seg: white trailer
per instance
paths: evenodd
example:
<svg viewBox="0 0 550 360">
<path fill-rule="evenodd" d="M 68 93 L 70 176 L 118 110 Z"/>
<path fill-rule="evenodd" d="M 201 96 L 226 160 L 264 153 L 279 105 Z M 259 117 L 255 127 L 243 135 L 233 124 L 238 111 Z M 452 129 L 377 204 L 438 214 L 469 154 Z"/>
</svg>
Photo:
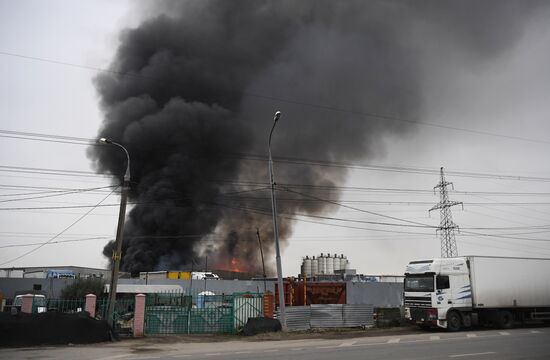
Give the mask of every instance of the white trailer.
<svg viewBox="0 0 550 360">
<path fill-rule="evenodd" d="M 515 321 L 542 320 L 550 320 L 550 259 L 476 256 L 464 256 L 466 257 L 424 260 L 410 262 L 406 269 L 404 288 L 404 301 L 406 317 L 411 321 L 423 327 L 440 327 L 454 331 L 477 324 L 492 325 L 503 328 L 512 327 Z"/>
</svg>

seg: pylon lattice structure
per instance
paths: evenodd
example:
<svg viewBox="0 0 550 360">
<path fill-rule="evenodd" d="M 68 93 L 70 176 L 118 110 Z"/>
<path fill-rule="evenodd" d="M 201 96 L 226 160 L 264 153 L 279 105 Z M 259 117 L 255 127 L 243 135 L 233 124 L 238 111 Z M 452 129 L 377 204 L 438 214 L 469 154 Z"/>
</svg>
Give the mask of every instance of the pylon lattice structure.
<svg viewBox="0 0 550 360">
<path fill-rule="evenodd" d="M 453 185 L 452 183 L 445 180 L 443 167 L 440 168 L 440 182 L 434 187 L 434 191 L 439 188 L 440 194 L 440 202 L 434 206 L 429 211 L 440 209 L 440 225 L 437 229 L 441 239 L 441 257 L 447 258 L 452 257 L 457 257 L 458 253 L 455 236 L 455 230 L 459 227 L 452 221 L 451 207 L 457 205 L 463 205 L 462 202 L 450 201 L 449 199 L 447 187 Z"/>
</svg>

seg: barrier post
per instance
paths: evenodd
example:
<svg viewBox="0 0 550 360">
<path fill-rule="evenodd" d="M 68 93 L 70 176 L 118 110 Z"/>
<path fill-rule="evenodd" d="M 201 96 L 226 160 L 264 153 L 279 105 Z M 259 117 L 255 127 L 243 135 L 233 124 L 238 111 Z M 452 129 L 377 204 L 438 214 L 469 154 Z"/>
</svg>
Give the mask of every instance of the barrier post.
<svg viewBox="0 0 550 360">
<path fill-rule="evenodd" d="M 96 295 L 92 294 L 87 294 L 86 296 L 85 307 L 85 311 L 89 313 L 90 315 L 90 317 L 95 318 L 96 308 Z"/>
<path fill-rule="evenodd" d="M 142 294 L 139 294 L 135 296 L 134 322 L 133 327 L 133 337 L 140 337 L 144 336 L 144 327 L 145 309 L 145 305 L 146 295 Z"/>
</svg>

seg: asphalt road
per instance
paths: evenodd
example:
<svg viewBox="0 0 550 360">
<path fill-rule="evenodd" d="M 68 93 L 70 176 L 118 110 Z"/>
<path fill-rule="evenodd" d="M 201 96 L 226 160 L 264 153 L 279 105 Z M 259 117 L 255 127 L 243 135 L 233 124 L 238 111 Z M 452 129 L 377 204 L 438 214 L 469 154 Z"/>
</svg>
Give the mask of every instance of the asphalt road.
<svg viewBox="0 0 550 360">
<path fill-rule="evenodd" d="M 165 343 L 159 339 L 158 343 L 154 341 L 131 340 L 115 343 L 93 345 L 12 349 L 0 349 L 0 359 L 76 359 L 81 360 L 96 359 L 100 360 L 205 359 L 243 360 L 250 359 L 272 360 L 291 359 L 309 360 L 420 359 L 468 359 L 477 360 L 500 359 L 550 359 L 550 327 L 525 329 L 477 331 L 452 333 L 432 332 L 411 335 L 367 337 L 333 340 L 316 339 L 273 341 L 237 341 L 206 343 Z"/>
</svg>

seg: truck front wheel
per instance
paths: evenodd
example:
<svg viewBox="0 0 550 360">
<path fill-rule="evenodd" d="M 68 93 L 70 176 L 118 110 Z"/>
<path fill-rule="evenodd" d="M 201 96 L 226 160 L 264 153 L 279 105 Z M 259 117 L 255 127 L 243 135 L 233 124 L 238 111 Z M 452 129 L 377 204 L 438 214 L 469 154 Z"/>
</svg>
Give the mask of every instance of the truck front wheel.
<svg viewBox="0 0 550 360">
<path fill-rule="evenodd" d="M 447 327 L 448 331 L 454 332 L 459 331 L 462 327 L 462 321 L 459 313 L 455 311 L 450 311 L 447 315 Z"/>
<path fill-rule="evenodd" d="M 511 312 L 506 310 L 502 310 L 504 311 L 499 311 L 497 315 L 497 327 L 500 328 L 505 329 L 509 329 L 513 327 L 513 316 Z"/>
</svg>

